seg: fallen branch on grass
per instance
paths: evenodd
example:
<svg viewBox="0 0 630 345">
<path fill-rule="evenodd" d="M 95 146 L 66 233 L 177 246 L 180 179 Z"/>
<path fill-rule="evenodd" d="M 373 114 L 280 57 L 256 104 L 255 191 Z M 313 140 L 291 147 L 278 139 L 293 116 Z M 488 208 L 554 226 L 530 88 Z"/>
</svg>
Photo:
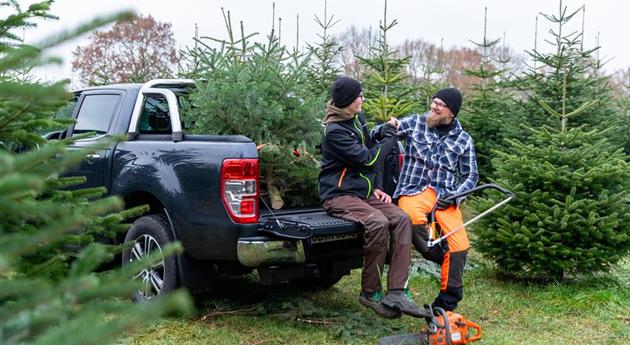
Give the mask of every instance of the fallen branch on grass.
<svg viewBox="0 0 630 345">
<path fill-rule="evenodd" d="M 305 323 L 319 325 L 324 325 L 339 324 L 342 322 L 339 320 L 314 320 L 298 318 L 297 317 L 296 321 Z"/>
<path fill-rule="evenodd" d="M 256 311 L 256 307 L 250 307 L 252 308 L 247 308 L 232 310 L 216 310 L 200 318 L 199 321 L 203 321 L 209 318 L 211 318 L 223 315 L 247 314 Z"/>
</svg>

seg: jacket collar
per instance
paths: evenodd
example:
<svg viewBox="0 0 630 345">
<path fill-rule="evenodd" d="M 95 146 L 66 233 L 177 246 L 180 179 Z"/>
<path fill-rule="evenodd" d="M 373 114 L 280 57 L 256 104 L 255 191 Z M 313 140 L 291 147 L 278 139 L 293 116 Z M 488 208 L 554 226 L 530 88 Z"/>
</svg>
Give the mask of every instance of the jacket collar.
<svg viewBox="0 0 630 345">
<path fill-rule="evenodd" d="M 332 101 L 329 101 L 327 105 L 326 114 L 322 120 L 322 124 L 326 124 L 336 122 L 341 122 L 353 119 L 355 116 L 355 114 L 351 114 L 342 109 L 337 107 L 332 104 Z"/>
</svg>

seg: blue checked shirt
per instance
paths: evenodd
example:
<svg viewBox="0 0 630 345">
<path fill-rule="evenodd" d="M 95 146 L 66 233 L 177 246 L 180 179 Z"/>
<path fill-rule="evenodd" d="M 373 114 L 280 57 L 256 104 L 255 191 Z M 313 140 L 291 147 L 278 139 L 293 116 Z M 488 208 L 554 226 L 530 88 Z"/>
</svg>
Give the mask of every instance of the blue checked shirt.
<svg viewBox="0 0 630 345">
<path fill-rule="evenodd" d="M 450 195 L 461 193 L 474 188 L 478 181 L 478 175 L 475 151 L 473 141 L 469 134 L 464 131 L 459 121 L 455 118 L 455 126 L 448 134 L 440 138 L 436 129 L 428 127 L 426 123 L 428 112 L 422 115 L 414 114 L 401 119 L 398 135 L 398 139 L 406 139 L 403 165 L 397 187 L 393 197 L 396 198 L 402 195 L 412 195 L 417 194 L 430 187 L 436 190 L 439 198 L 444 198 Z"/>
</svg>

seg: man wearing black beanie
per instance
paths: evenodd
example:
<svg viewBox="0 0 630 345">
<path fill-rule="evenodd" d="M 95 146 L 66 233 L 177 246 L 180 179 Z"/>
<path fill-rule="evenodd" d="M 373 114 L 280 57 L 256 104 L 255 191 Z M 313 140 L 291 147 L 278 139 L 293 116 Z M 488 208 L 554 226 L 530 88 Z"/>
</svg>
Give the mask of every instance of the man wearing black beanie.
<svg viewBox="0 0 630 345">
<path fill-rule="evenodd" d="M 462 226 L 463 220 L 459 205 L 460 201 L 444 201 L 450 196 L 468 191 L 475 187 L 478 180 L 478 176 L 474 142 L 468 133 L 464 131 L 457 117 L 462 104 L 462 94 L 457 88 L 443 88 L 433 95 L 430 110 L 422 115 L 416 114 L 410 115 L 398 121 L 394 119 L 389 123 L 398 127 L 397 138 L 406 140 L 406 145 L 402 170 L 394 196 L 398 201 L 398 206 L 408 214 L 413 224 L 412 239 L 413 246 L 426 258 L 441 265 L 441 290 L 433 303 L 433 307 L 440 307 L 448 311 L 454 310 L 463 297 L 463 271 L 469 246 L 466 230 L 462 228 L 447 238 L 447 245 L 428 247 L 429 231 L 427 227 L 427 215 L 437 205 L 435 216 L 443 235 Z M 374 128 L 375 133 L 381 129 Z"/>
<path fill-rule="evenodd" d="M 326 114 L 322 122 L 325 126 L 321 142 L 322 156 L 319 184 L 320 197 L 324 208 L 330 215 L 361 223 L 364 227 L 364 261 L 359 302 L 381 316 L 387 318 L 397 318 L 403 313 L 418 317 L 430 317 L 432 312 L 423 308 L 419 308 L 406 291 L 411 254 L 411 223 L 409 217 L 399 208 L 391 202 L 391 197 L 381 190 L 381 181 L 379 168 L 396 141 L 393 137 L 396 131 L 395 126 L 391 124 L 382 125 L 380 131 L 372 135 L 368 132 L 366 120 L 361 112 L 363 100 L 361 85 L 358 81 L 348 77 L 338 77 L 332 86 L 331 93 L 331 100 L 328 104 Z M 381 275 L 384 271 L 388 245 L 390 249 L 390 262 L 387 277 L 388 293 L 383 295 L 381 283 Z"/>
</svg>

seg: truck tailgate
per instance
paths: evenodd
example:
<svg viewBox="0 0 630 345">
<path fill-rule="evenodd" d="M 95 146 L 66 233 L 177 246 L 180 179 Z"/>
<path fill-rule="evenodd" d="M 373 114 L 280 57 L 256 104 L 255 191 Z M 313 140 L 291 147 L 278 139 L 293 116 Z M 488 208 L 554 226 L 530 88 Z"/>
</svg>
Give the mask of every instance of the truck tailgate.
<svg viewBox="0 0 630 345">
<path fill-rule="evenodd" d="M 271 233 L 279 237 L 284 237 L 282 232 L 286 227 L 289 236 L 303 234 L 303 241 L 307 262 L 318 261 L 335 258 L 360 256 L 362 252 L 363 236 L 363 229 L 360 224 L 329 216 L 322 208 L 314 209 L 292 210 L 262 214 L 260 218 L 259 227 L 260 231 L 267 234 Z M 272 232 L 265 228 L 272 226 L 276 225 Z M 304 230 L 296 231 L 296 226 Z"/>
</svg>

